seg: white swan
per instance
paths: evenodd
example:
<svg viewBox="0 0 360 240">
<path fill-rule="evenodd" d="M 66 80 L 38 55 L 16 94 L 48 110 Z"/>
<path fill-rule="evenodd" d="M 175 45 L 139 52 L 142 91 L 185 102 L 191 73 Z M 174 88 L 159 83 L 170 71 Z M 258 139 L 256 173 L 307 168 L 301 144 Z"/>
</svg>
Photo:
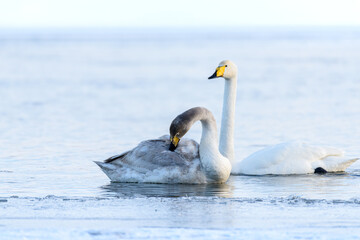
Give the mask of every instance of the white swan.
<svg viewBox="0 0 360 240">
<path fill-rule="evenodd" d="M 170 136 L 164 136 L 158 139 L 145 141 L 141 142 L 138 146 L 131 150 L 122 154 L 114 156 L 102 162 L 95 162 L 112 181 L 117 182 L 140 182 L 163 183 L 189 183 L 193 184 L 208 183 L 223 183 L 230 177 L 231 167 L 230 161 L 221 155 L 218 149 L 217 129 L 215 120 L 211 112 L 204 108 L 197 107 L 188 110 L 176 117 L 173 121 L 170 127 Z M 186 139 L 180 140 L 196 121 L 201 121 L 202 127 L 202 134 L 200 146 L 193 140 Z"/>
<path fill-rule="evenodd" d="M 237 82 L 237 68 L 235 64 L 228 60 L 221 62 L 213 75 L 209 79 L 221 77 L 225 78 L 225 87 L 220 139 L 220 152 L 231 161 L 233 168 L 232 174 L 246 174 L 253 175 L 276 174 L 298 174 L 317 173 L 336 172 L 343 171 L 358 159 L 345 157 L 343 151 L 332 147 L 318 147 L 299 142 L 288 142 L 268 147 L 256 152 L 239 162 L 236 162 L 234 158 L 234 144 L 233 139 L 235 116 L 236 88 Z"/>
</svg>

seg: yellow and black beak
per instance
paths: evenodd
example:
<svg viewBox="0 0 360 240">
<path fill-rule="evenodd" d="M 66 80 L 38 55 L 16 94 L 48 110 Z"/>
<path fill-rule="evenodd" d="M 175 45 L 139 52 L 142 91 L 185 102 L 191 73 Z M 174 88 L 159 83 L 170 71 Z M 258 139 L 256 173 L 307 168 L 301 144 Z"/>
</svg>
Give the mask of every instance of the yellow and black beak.
<svg viewBox="0 0 360 240">
<path fill-rule="evenodd" d="M 170 151 L 174 151 L 177 147 L 180 140 L 180 138 L 179 138 L 175 135 L 174 137 L 170 137 L 170 141 L 171 141 L 169 149 Z"/>
<path fill-rule="evenodd" d="M 221 77 L 224 75 L 226 66 L 224 65 L 225 66 L 221 66 L 217 68 L 216 69 L 215 73 L 208 78 L 209 79 L 211 79 Z"/>
</svg>

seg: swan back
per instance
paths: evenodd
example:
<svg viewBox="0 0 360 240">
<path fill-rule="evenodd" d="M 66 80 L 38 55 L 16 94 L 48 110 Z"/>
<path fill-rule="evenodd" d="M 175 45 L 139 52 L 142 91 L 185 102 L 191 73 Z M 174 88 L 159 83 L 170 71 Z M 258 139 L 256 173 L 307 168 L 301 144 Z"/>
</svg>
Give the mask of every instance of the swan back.
<svg viewBox="0 0 360 240">
<path fill-rule="evenodd" d="M 335 148 L 309 145 L 298 141 L 288 142 L 279 144 L 265 148 L 252 154 L 243 160 L 235 167 L 234 172 L 237 173 L 254 175 L 273 174 L 301 174 L 314 173 L 314 170 L 318 168 L 322 168 L 329 172 L 343 171 L 357 159 L 353 159 L 345 158 L 342 150 Z"/>
</svg>

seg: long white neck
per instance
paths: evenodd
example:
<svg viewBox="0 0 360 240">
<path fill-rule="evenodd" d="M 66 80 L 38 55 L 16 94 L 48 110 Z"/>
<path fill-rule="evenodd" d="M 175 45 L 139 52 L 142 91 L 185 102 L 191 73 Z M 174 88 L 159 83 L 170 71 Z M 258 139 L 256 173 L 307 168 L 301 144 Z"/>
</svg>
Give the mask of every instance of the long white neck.
<svg viewBox="0 0 360 240">
<path fill-rule="evenodd" d="M 228 158 L 231 163 L 234 164 L 234 136 L 235 114 L 235 110 L 237 87 L 237 75 L 233 76 L 235 77 L 229 79 L 225 79 L 225 86 L 223 102 L 222 119 L 221 123 L 220 140 L 219 148 L 221 153 L 227 158 Z"/>
<path fill-rule="evenodd" d="M 230 161 L 219 152 L 218 145 L 218 138 L 217 131 L 216 122 L 213 116 L 210 111 L 206 110 L 203 114 L 200 120 L 202 124 L 202 135 L 199 148 L 200 154 L 201 163 L 207 177 L 210 181 L 217 182 L 221 183 L 226 181 L 230 175 L 231 169 L 231 165 Z"/>
</svg>

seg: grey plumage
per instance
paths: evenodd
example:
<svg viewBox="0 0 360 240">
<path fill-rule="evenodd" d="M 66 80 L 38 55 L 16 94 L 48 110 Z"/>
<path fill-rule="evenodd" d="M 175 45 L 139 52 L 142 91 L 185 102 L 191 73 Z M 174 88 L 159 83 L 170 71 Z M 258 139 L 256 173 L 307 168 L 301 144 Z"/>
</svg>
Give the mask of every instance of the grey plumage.
<svg viewBox="0 0 360 240">
<path fill-rule="evenodd" d="M 198 172 L 195 182 L 204 182 L 201 170 L 199 151 L 199 145 L 193 140 L 184 138 L 174 152 L 169 150 L 170 139 L 169 134 L 158 139 L 143 141 L 131 150 L 118 155 L 113 156 L 107 159 L 103 162 L 95 162 L 112 181 L 127 182 L 165 182 L 169 183 L 184 182 L 188 181 L 184 178 L 188 178 L 189 183 L 194 182 L 194 178 L 185 177 L 188 175 L 192 176 L 194 172 Z M 165 180 L 159 176 L 159 180 L 153 180 L 154 178 L 150 176 L 155 174 L 160 175 L 169 175 Z M 183 176 L 179 179 L 179 175 Z"/>
<path fill-rule="evenodd" d="M 95 162 L 112 181 L 127 182 L 145 182 L 168 183 L 206 183 L 207 179 L 202 168 L 199 152 L 199 144 L 191 139 L 182 138 L 174 152 L 169 150 L 170 142 L 170 136 L 166 135 L 156 139 L 144 141 L 133 149 L 124 153 L 110 157 L 103 162 Z M 206 118 L 215 121 L 210 111 L 201 107 L 197 107 L 188 110 L 176 117 L 171 124 L 170 129 L 171 134 L 180 132 L 179 137 L 182 137 L 191 127 L 197 121 Z"/>
</svg>

